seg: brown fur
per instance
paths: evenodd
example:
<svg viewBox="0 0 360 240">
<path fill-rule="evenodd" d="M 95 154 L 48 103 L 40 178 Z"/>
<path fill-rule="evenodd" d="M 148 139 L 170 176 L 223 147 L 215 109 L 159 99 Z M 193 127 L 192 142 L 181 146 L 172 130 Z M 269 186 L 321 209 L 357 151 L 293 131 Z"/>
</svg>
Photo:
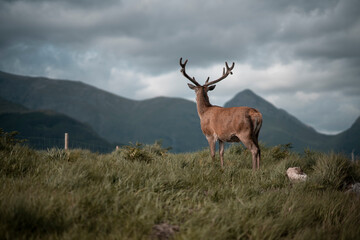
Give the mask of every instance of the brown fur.
<svg viewBox="0 0 360 240">
<path fill-rule="evenodd" d="M 244 107 L 237 107 L 225 108 L 211 105 L 207 96 L 207 87 L 201 86 L 194 87 L 197 97 L 197 108 L 200 119 L 201 128 L 209 143 L 212 157 L 215 158 L 215 147 L 216 141 L 219 141 L 219 147 L 221 166 L 223 165 L 224 142 L 241 142 L 252 152 L 253 164 L 253 169 L 260 168 L 260 150 L 258 142 L 258 137 L 262 122 L 262 116 L 260 112 L 254 108 Z"/>
</svg>

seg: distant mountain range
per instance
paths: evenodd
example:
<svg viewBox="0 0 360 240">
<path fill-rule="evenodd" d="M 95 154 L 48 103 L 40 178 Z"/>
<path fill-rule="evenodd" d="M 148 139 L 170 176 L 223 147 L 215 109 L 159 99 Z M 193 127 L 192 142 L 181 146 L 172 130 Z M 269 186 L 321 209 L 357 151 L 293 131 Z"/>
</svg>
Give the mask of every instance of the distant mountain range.
<svg viewBox="0 0 360 240">
<path fill-rule="evenodd" d="M 159 97 L 141 101 L 127 99 L 80 82 L 64 80 L 55 80 L 39 77 L 31 77 L 21 76 L 0 72 L 0 97 L 14 105 L 11 108 L 0 102 L 1 112 L 21 112 L 21 108 L 30 109 L 31 111 L 50 110 L 67 116 L 92 128 L 96 134 L 107 141 L 126 144 L 133 142 L 152 143 L 157 140 L 162 140 L 164 147 L 172 147 L 174 152 L 184 152 L 198 150 L 207 146 L 207 142 L 201 131 L 195 103 L 184 99 L 177 98 Z M 247 106 L 257 108 L 262 112 L 264 121 L 259 140 L 268 145 L 292 143 L 295 150 L 300 151 L 306 148 L 324 151 L 334 150 L 348 153 L 360 150 L 360 122 L 358 118 L 351 128 L 337 135 L 331 136 L 318 133 L 312 128 L 307 126 L 285 111 L 274 106 L 248 89 L 239 93 L 224 105 L 225 107 L 238 106 Z M 3 124 L 0 120 L 0 128 Z M 67 131 L 64 126 L 63 132 Z"/>
<path fill-rule="evenodd" d="M 90 126 L 103 138 L 111 142 L 116 142 L 126 144 L 133 142 L 152 143 L 157 140 L 163 140 L 163 147 L 172 147 L 173 152 L 194 151 L 207 146 L 207 142 L 202 135 L 196 109 L 195 103 L 187 100 L 176 98 L 166 98 L 160 97 L 142 101 L 137 101 L 124 98 L 85 84 L 80 82 L 61 80 L 52 80 L 45 78 L 37 78 L 14 75 L 0 72 L 0 96 L 8 101 L 22 105 L 29 109 L 36 110 L 52 110 L 66 115 Z"/>
<path fill-rule="evenodd" d="M 94 151 L 105 152 L 111 151 L 115 148 L 115 144 L 111 144 L 107 141 L 99 136 L 91 127 L 67 116 L 50 110 L 30 110 L 21 105 L 7 101 L 0 97 L 0 128 L 1 128 L 8 132 L 16 131 L 19 132 L 19 136 L 28 140 L 26 143 L 33 147 L 41 149 L 55 147 L 64 148 L 64 136 L 66 131 L 70 136 L 70 147 L 76 148 L 80 147 L 85 148 L 89 148 Z"/>
</svg>

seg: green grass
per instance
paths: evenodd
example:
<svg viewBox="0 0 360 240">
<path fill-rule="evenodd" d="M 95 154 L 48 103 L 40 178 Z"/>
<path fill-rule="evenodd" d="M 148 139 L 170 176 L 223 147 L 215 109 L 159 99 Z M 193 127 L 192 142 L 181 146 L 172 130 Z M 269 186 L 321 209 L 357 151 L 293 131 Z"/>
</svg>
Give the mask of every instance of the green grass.
<svg viewBox="0 0 360 240">
<path fill-rule="evenodd" d="M 262 146 L 263 157 L 261 170 L 254 172 L 251 168 L 251 153 L 239 146 L 232 146 L 225 151 L 225 168 L 221 169 L 219 161 L 213 162 L 208 150 L 184 154 L 170 154 L 157 143 L 151 146 L 135 144 L 105 155 L 93 153 L 86 150 L 71 150 L 51 149 L 47 151 L 35 151 L 14 142 L 5 142 L 2 137 L 0 145 L 0 239 L 149 239 L 155 224 L 166 223 L 179 226 L 180 230 L 174 235 L 174 239 L 358 239 L 360 235 L 360 196 L 346 192 L 348 185 L 360 180 L 360 165 L 351 163 L 345 156 L 333 153 L 320 153 L 308 151 L 301 155 L 291 152 L 287 146 L 269 148 Z M 285 174 L 286 168 L 299 165 L 308 175 L 308 181 L 303 183 L 290 183 Z"/>
</svg>

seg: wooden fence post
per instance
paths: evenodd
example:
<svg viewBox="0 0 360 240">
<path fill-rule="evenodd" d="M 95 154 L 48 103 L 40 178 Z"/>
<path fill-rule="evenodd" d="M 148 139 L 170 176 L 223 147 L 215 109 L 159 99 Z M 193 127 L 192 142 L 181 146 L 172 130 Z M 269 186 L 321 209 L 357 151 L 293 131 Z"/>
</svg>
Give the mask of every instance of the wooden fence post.
<svg viewBox="0 0 360 240">
<path fill-rule="evenodd" d="M 68 133 L 65 133 L 65 140 L 64 149 L 67 150 L 68 150 L 68 142 L 69 144 L 68 137 Z"/>
</svg>

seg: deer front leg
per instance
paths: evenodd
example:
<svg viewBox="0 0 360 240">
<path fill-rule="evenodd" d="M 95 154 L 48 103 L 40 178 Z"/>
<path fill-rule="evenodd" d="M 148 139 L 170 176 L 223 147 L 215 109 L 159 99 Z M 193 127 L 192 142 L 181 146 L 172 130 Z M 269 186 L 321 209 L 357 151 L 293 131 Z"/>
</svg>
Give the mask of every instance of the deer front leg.
<svg viewBox="0 0 360 240">
<path fill-rule="evenodd" d="M 222 169 L 223 168 L 224 162 L 224 142 L 220 140 L 219 141 L 219 152 L 221 164 Z"/>
<path fill-rule="evenodd" d="M 216 140 L 215 138 L 211 136 L 212 137 L 207 137 L 208 142 L 209 144 L 211 155 L 213 161 L 215 161 L 215 156 Z"/>
</svg>

